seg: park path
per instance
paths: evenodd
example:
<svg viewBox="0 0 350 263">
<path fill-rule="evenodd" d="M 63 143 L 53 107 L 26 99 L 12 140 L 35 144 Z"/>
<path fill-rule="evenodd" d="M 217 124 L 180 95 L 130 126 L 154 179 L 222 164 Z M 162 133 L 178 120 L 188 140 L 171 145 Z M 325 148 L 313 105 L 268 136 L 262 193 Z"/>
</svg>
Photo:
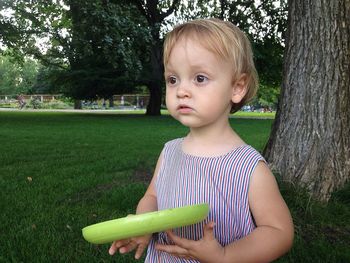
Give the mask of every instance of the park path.
<svg viewBox="0 0 350 263">
<path fill-rule="evenodd" d="M 8 111 L 27 112 L 58 112 L 77 113 L 94 113 L 99 114 L 113 113 L 128 112 L 132 113 L 134 110 L 132 108 L 122 109 L 105 110 L 103 109 L 83 109 L 79 110 L 75 109 L 21 109 L 23 110 L 16 108 L 0 108 L 0 111 Z M 145 112 L 145 109 L 143 110 L 138 109 L 134 111 L 136 112 L 139 113 Z"/>
</svg>

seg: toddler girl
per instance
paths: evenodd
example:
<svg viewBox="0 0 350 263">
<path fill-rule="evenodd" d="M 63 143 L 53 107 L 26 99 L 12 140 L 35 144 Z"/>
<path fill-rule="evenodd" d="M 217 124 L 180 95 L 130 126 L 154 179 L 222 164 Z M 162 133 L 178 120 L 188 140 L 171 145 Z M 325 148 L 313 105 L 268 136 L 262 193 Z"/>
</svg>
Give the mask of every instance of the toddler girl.
<svg viewBox="0 0 350 263">
<path fill-rule="evenodd" d="M 279 257 L 290 249 L 293 239 L 293 225 L 290 213 L 280 193 L 275 179 L 262 156 L 239 137 L 231 127 L 229 121 L 229 114 L 238 110 L 255 95 L 258 83 L 250 44 L 244 33 L 231 23 L 215 19 L 199 19 L 179 25 L 167 35 L 164 46 L 164 60 L 166 87 L 166 104 L 171 115 L 185 126 L 189 127 L 189 132 L 186 137 L 173 140 L 165 144 L 158 161 L 153 178 L 144 196 L 137 206 L 136 214 L 201 203 L 209 203 L 210 211 L 206 221 L 197 224 L 151 235 L 116 241 L 111 246 L 109 252 L 112 256 L 118 249 L 121 254 L 136 249 L 135 258 L 140 258 L 144 250 L 148 246 L 146 262 L 269 262 Z"/>
</svg>

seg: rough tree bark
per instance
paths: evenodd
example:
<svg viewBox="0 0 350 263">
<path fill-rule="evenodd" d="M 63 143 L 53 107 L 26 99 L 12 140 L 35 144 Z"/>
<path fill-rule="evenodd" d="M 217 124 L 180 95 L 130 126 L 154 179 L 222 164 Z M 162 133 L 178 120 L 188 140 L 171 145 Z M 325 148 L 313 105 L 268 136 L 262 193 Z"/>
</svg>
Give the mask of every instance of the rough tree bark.
<svg viewBox="0 0 350 263">
<path fill-rule="evenodd" d="M 289 7 L 288 28 L 284 61 L 284 70 L 281 96 L 274 124 L 270 138 L 264 152 L 264 156 L 271 165 L 272 170 L 276 171 L 285 179 L 306 187 L 315 198 L 326 202 L 330 197 L 332 192 L 343 185 L 350 177 L 350 33 L 350 0 L 288 0 Z"/>
</svg>

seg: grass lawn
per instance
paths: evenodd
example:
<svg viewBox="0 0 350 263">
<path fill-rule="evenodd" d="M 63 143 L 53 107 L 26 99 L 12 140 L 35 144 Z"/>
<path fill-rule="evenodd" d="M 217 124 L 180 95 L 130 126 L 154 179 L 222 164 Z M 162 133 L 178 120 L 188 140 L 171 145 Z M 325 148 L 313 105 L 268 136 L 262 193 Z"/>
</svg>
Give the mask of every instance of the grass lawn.
<svg viewBox="0 0 350 263">
<path fill-rule="evenodd" d="M 168 116 L 150 117 L 139 115 L 117 114 L 88 114 L 39 112 L 0 112 L 0 223 L 0 262 L 134 262 L 133 254 L 111 257 L 107 253 L 109 245 L 92 245 L 85 241 L 81 234 L 81 228 L 91 224 L 123 216 L 133 212 L 138 201 L 143 194 L 151 177 L 155 163 L 164 143 L 172 138 L 184 136 L 188 130 Z M 291 251 L 278 262 L 350 262 L 350 203 L 349 199 L 350 187 L 336 193 L 329 204 L 323 205 L 313 201 L 300 189 L 281 183 L 281 190 L 292 212 L 296 225 L 295 245 Z M 243 119 L 231 118 L 231 123 L 244 140 L 259 150 L 263 148 L 270 131 L 273 119 Z"/>
</svg>

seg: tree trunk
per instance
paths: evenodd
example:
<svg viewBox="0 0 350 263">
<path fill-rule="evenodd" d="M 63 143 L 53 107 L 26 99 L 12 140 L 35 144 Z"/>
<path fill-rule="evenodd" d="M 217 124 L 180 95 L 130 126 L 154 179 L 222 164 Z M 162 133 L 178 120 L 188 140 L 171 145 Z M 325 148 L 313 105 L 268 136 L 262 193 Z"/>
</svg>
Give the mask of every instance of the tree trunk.
<svg viewBox="0 0 350 263">
<path fill-rule="evenodd" d="M 75 99 L 74 102 L 74 109 L 82 109 L 82 101 L 78 99 Z"/>
<path fill-rule="evenodd" d="M 275 120 L 270 138 L 264 152 L 264 156 L 271 165 L 272 170 L 278 173 L 285 179 L 306 187 L 315 198 L 326 202 L 330 197 L 332 192 L 343 185 L 350 177 L 350 80 L 349 76 L 350 68 L 350 0 L 289 0 L 289 9 L 288 26 L 284 64 L 284 70 L 281 96 Z"/>
<path fill-rule="evenodd" d="M 151 79 L 148 85 L 148 88 L 150 92 L 150 98 L 149 102 L 147 106 L 146 115 L 160 115 L 161 113 L 160 108 L 161 110 L 162 90 L 163 74 L 162 51 L 162 44 L 158 37 L 154 35 L 154 45 L 151 51 L 151 60 L 152 74 Z"/>
<path fill-rule="evenodd" d="M 154 0 L 134 0 L 132 1 L 128 1 L 135 5 L 143 16 L 145 17 L 151 29 L 151 33 L 153 42 L 151 49 L 151 62 L 152 73 L 147 86 L 150 92 L 150 97 L 149 102 L 147 106 L 146 115 L 159 115 L 161 114 L 160 110 L 161 108 L 163 75 L 162 54 L 162 41 L 160 38 L 160 33 L 161 25 L 164 21 L 164 19 L 170 15 L 179 8 L 180 0 L 176 0 L 170 1 L 168 9 L 164 11 L 164 8 L 159 8 L 164 1 Z"/>
<path fill-rule="evenodd" d="M 148 86 L 148 88 L 150 92 L 150 98 L 149 102 L 147 106 L 146 115 L 149 115 L 156 116 L 161 114 L 160 108 L 161 109 L 162 92 L 161 86 L 161 82 L 153 81 L 155 82 L 151 82 Z"/>
<path fill-rule="evenodd" d="M 109 97 L 108 101 L 109 99 L 109 108 L 114 108 L 115 104 L 114 106 L 114 102 L 113 95 L 110 97 Z"/>
</svg>

